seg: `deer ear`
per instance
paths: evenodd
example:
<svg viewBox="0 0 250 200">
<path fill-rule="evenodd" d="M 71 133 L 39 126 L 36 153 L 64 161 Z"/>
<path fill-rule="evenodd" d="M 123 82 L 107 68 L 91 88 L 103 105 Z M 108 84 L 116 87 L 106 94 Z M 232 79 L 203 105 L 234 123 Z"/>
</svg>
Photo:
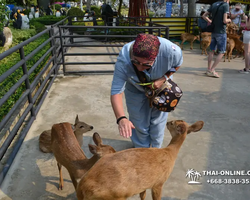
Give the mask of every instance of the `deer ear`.
<svg viewBox="0 0 250 200">
<path fill-rule="evenodd" d="M 188 134 L 192 132 L 196 132 L 200 131 L 203 127 L 204 126 L 204 122 L 202 121 L 197 121 L 197 122 L 188 127 Z"/>
<path fill-rule="evenodd" d="M 95 145 L 89 144 L 88 144 L 90 152 L 94 155 L 97 154 L 97 147 Z"/>
<path fill-rule="evenodd" d="M 177 125 L 176 130 L 178 134 L 184 134 L 186 130 L 186 128 L 185 124 L 181 123 L 182 124 Z"/>
<path fill-rule="evenodd" d="M 76 125 L 79 121 L 78 115 L 76 115 L 75 122 Z"/>
<path fill-rule="evenodd" d="M 94 143 L 98 146 L 102 144 L 102 140 L 100 136 L 96 131 L 93 135 L 93 139 Z"/>
</svg>

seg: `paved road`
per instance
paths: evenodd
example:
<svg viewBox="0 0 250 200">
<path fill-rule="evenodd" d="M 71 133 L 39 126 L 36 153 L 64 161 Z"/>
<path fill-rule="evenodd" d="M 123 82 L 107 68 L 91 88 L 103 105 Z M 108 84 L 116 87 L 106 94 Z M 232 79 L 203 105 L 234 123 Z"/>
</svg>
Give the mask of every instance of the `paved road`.
<svg viewBox="0 0 250 200">
<path fill-rule="evenodd" d="M 204 76 L 207 61 L 205 56 L 201 56 L 197 46 L 193 51 L 183 50 L 184 62 L 174 79 L 185 92 L 177 109 L 169 115 L 169 119 L 185 119 L 189 124 L 201 119 L 205 122 L 205 126 L 200 132 L 188 135 L 179 153 L 173 172 L 163 188 L 162 200 L 250 200 L 250 185 L 236 184 L 216 184 L 206 183 L 210 179 L 250 179 L 250 176 L 204 176 L 201 171 L 210 170 L 250 170 L 249 144 L 250 138 L 250 125 L 249 120 L 250 108 L 249 104 L 250 94 L 250 74 L 240 74 L 236 71 L 243 68 L 244 62 L 241 58 L 234 59 L 232 62 L 220 63 L 218 71 L 222 78 L 217 79 Z M 93 143 L 91 138 L 94 131 L 100 134 L 105 144 L 111 145 L 118 151 L 132 147 L 130 140 L 122 138 L 118 135 L 117 127 L 109 99 L 112 75 L 91 75 L 93 76 L 69 77 L 57 78 L 51 89 L 16 158 L 1 187 L 0 199 L 6 200 L 10 199 L 17 200 L 46 200 L 50 199 L 67 200 L 76 200 L 74 189 L 67 172 L 64 168 L 63 170 L 65 185 L 63 192 L 58 190 L 58 173 L 55 158 L 50 154 L 44 154 L 39 151 L 38 144 L 38 137 L 43 130 L 48 129 L 55 123 L 66 121 L 73 122 L 76 114 L 84 121 L 94 126 L 94 130 L 85 134 L 83 148 L 87 156 L 91 156 L 87 148 L 87 143 Z M 202 185 L 189 185 L 190 178 L 186 177 L 187 170 L 192 168 L 203 175 L 198 180 Z M 164 148 L 170 142 L 170 133 L 165 129 Z M 139 199 L 138 194 L 129 200 Z M 151 199 L 149 190 L 146 199 Z"/>
</svg>

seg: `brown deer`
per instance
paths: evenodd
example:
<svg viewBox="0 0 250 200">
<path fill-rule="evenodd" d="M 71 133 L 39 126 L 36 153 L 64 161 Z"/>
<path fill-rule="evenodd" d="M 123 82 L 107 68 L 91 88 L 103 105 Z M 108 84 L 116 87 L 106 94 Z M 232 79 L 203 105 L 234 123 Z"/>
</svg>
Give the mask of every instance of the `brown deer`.
<svg viewBox="0 0 250 200">
<path fill-rule="evenodd" d="M 151 189 L 153 200 L 161 200 L 161 193 L 163 185 L 168 178 L 172 171 L 179 151 L 188 133 L 199 131 L 203 126 L 205 122 L 199 121 L 190 126 L 185 122 L 181 120 L 177 120 L 175 121 L 171 121 L 167 123 L 167 127 L 171 134 L 172 138 L 168 146 L 165 148 L 160 149 L 156 148 L 136 148 L 124 150 L 113 154 L 106 155 L 97 162 L 81 179 L 76 190 L 77 194 L 78 200 L 91 200 L 95 199 L 102 200 L 123 200 L 136 194 L 140 194 L 141 200 L 144 200 L 146 196 L 146 189 Z"/>
<path fill-rule="evenodd" d="M 185 41 L 189 41 L 190 43 L 190 48 L 192 51 L 193 47 L 193 42 L 196 40 L 200 41 L 200 36 L 198 35 L 196 36 L 192 34 L 188 33 L 182 33 L 181 36 L 181 41 L 182 39 L 181 45 L 182 51 L 183 49 L 183 44 Z"/>
<path fill-rule="evenodd" d="M 232 58 L 232 52 L 235 47 L 235 43 L 234 39 L 231 39 L 227 38 L 226 53 L 225 51 L 224 59 L 224 63 L 226 59 L 226 55 L 228 59 L 228 62 L 230 62 L 230 58 Z"/>
<path fill-rule="evenodd" d="M 207 49 L 209 46 L 211 42 L 211 36 L 207 36 L 203 37 L 201 41 L 202 53 L 201 52 L 202 56 L 204 52 L 206 56 L 207 54 Z"/>
<path fill-rule="evenodd" d="M 87 124 L 79 120 L 78 115 L 77 115 L 75 119 L 75 123 L 76 124 L 72 125 L 72 128 L 80 146 L 82 146 L 83 142 L 83 133 L 85 133 L 92 130 L 93 128 L 93 126 Z M 47 153 L 52 153 L 51 146 L 51 130 L 45 130 L 47 131 L 43 131 L 39 137 L 39 148 L 42 152 Z"/>
<path fill-rule="evenodd" d="M 243 60 L 244 58 L 244 46 L 243 42 L 239 39 L 235 38 L 237 39 L 234 39 L 235 43 L 235 48 L 237 51 L 237 53 L 234 58 L 238 57 L 236 56 L 240 57 L 241 52 L 243 55 Z"/>
<path fill-rule="evenodd" d="M 85 155 L 78 142 L 75 136 L 70 123 L 64 122 L 66 123 L 55 124 L 52 126 L 51 139 L 51 148 L 54 155 L 56 159 L 59 172 L 59 189 L 63 189 L 62 166 L 64 166 L 68 171 L 75 189 L 76 189 L 78 180 L 92 167 L 99 158 L 106 154 L 110 153 L 114 153 L 115 151 L 112 146 L 102 144 L 102 140 L 98 133 L 93 133 L 93 140 L 97 146 L 89 144 L 89 150 L 94 154 L 89 160 Z"/>
</svg>

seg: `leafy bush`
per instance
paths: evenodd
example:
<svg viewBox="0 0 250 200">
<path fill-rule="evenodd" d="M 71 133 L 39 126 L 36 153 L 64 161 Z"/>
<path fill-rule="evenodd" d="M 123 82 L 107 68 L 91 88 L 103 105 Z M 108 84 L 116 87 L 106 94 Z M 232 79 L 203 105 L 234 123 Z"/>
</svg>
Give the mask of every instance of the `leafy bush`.
<svg viewBox="0 0 250 200">
<path fill-rule="evenodd" d="M 35 28 L 33 29 L 24 29 L 26 30 L 19 29 L 15 29 L 12 27 L 8 27 L 11 29 L 13 37 L 13 45 L 16 45 L 32 37 L 38 33 L 36 32 Z"/>
<path fill-rule="evenodd" d="M 95 13 L 96 18 L 102 17 L 101 16 L 101 11 L 100 7 L 96 6 L 91 6 L 91 11 L 94 11 Z"/>
<path fill-rule="evenodd" d="M 63 7 L 59 4 L 55 4 L 55 9 L 56 11 L 61 9 Z"/>
<path fill-rule="evenodd" d="M 34 28 L 36 31 L 38 33 L 46 29 L 45 25 L 39 22 L 34 19 L 31 19 L 30 22 L 30 28 Z"/>
<path fill-rule="evenodd" d="M 17 81 L 23 76 L 23 72 L 22 67 L 19 67 L 16 71 L 9 76 L 1 83 L 0 84 L 0 99 L 4 96 Z M 25 90 L 26 90 L 25 86 L 24 82 L 11 96 L 1 107 L 0 112 L 0 122 L 2 119 L 9 111 L 20 97 Z M 18 52 L 16 52 L 1 60 L 0 67 L 0 75 L 1 75 L 16 64 L 16 63 L 20 61 L 20 56 Z M 39 38 L 23 47 L 24 48 L 25 56 L 32 52 L 33 51 L 46 40 L 50 37 L 47 33 Z M 50 47 L 50 44 L 47 44 L 45 47 L 36 54 L 29 60 L 26 63 L 28 71 L 45 53 Z M 50 55 L 50 53 L 37 68 L 30 74 L 29 79 L 29 80 L 31 84 L 38 73 L 39 73 L 44 66 L 48 59 Z"/>
<path fill-rule="evenodd" d="M 5 0 L 1 0 L 0 3 L 0 33 L 3 29 L 5 24 L 6 24 L 7 20 L 6 21 L 6 16 L 8 16 L 8 12 L 6 8 L 6 2 Z"/>
<path fill-rule="evenodd" d="M 52 15 L 47 15 L 49 16 L 38 17 L 40 18 L 35 18 L 31 19 L 32 23 L 37 22 L 38 22 L 44 25 L 52 25 L 64 19 L 66 16 L 57 17 Z"/>
<path fill-rule="evenodd" d="M 68 16 L 79 16 L 77 18 L 78 20 L 82 20 L 84 15 L 84 13 L 81 9 L 77 8 L 74 7 L 74 8 L 69 9 L 67 15 Z"/>
</svg>

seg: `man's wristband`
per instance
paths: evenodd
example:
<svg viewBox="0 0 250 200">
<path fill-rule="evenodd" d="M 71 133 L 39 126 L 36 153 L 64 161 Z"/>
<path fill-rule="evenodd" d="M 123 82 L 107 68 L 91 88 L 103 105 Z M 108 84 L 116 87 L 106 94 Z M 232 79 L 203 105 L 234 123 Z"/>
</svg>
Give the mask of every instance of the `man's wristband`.
<svg viewBox="0 0 250 200">
<path fill-rule="evenodd" d="M 122 116 L 117 119 L 117 124 L 119 124 L 120 120 L 124 119 L 124 118 L 128 119 L 127 118 L 126 116 Z"/>
</svg>

